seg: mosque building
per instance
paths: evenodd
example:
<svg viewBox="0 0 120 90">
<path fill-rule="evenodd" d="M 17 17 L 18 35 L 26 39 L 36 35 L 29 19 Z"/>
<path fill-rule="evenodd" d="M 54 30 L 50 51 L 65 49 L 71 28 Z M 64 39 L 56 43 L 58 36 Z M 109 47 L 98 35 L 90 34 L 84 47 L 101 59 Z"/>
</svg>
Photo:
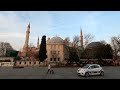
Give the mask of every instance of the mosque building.
<svg viewBox="0 0 120 90">
<path fill-rule="evenodd" d="M 47 58 L 45 61 L 48 65 L 49 62 L 53 62 L 57 64 L 58 63 L 65 63 L 65 60 L 69 59 L 69 51 L 68 47 L 65 42 L 62 38 L 58 36 L 55 36 L 51 38 L 48 37 L 46 41 Z M 22 57 L 26 57 L 28 52 L 31 51 L 34 53 L 34 52 L 38 52 L 40 47 L 39 36 L 38 39 L 36 47 L 29 47 L 28 43 L 29 44 L 30 29 L 30 22 L 27 27 L 26 36 L 24 46 L 23 45 L 22 51 L 19 52 L 19 56 Z M 80 39 L 81 47 L 83 47 L 83 37 L 82 30 L 81 28 Z M 32 59 L 31 61 L 33 61 Z M 37 61 L 36 59 L 35 61 Z"/>
</svg>

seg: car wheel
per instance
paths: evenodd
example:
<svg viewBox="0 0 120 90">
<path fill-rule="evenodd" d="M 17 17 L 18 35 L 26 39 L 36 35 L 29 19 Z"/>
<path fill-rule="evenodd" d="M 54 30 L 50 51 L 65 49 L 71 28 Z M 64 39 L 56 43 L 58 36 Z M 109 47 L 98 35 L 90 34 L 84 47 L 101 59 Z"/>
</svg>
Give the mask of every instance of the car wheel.
<svg viewBox="0 0 120 90">
<path fill-rule="evenodd" d="M 100 73 L 101 76 L 104 76 L 104 72 L 102 70 Z"/>
<path fill-rule="evenodd" d="M 85 74 L 86 77 L 89 77 L 89 73 L 87 71 Z"/>
</svg>

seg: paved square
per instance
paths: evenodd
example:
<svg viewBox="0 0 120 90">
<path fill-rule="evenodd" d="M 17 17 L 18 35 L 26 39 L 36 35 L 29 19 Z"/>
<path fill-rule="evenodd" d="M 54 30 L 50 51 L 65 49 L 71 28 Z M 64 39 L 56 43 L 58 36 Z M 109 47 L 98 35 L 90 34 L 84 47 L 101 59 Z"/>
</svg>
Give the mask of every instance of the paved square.
<svg viewBox="0 0 120 90">
<path fill-rule="evenodd" d="M 53 69 L 55 73 L 56 74 L 46 74 L 47 70 L 47 67 L 36 67 L 32 68 L 32 67 L 19 68 L 5 67 L 1 67 L 0 70 L 0 79 L 120 79 L 120 66 L 113 66 L 115 67 L 109 66 L 105 66 L 107 67 L 103 67 L 104 71 L 105 71 L 105 75 L 103 76 L 96 76 L 84 77 L 78 76 L 76 72 L 79 67 L 71 67 L 61 68 L 63 67 L 59 68 L 53 68 Z"/>
</svg>

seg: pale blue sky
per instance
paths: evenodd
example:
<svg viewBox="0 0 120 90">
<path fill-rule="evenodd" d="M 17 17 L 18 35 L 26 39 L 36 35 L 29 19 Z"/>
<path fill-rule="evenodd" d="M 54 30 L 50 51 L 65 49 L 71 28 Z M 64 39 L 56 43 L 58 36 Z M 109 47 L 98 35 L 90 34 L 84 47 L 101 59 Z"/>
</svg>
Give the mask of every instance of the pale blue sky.
<svg viewBox="0 0 120 90">
<path fill-rule="evenodd" d="M 109 43 L 112 36 L 116 36 L 120 34 L 120 12 L 118 11 L 0 11 L 0 41 L 3 41 L 10 42 L 14 49 L 18 50 L 23 47 L 24 42 L 25 38 L 26 30 L 28 23 L 30 20 L 31 28 L 30 39 L 29 43 L 34 43 L 34 44 L 36 47 L 38 35 L 40 37 L 40 41 L 43 34 L 47 35 L 46 36 L 51 38 L 57 35 L 64 39 L 66 37 L 70 37 L 71 40 L 71 42 L 74 35 L 79 35 L 80 33 L 80 26 L 82 29 L 84 34 L 89 33 L 93 34 L 95 36 L 93 41 L 97 41 L 104 40 Z"/>
</svg>

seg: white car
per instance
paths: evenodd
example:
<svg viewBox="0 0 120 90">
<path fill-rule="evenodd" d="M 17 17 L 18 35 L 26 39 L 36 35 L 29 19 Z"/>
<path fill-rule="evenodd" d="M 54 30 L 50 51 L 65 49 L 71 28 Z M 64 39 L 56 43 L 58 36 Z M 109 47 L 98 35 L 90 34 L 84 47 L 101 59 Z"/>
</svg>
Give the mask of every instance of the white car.
<svg viewBox="0 0 120 90">
<path fill-rule="evenodd" d="M 87 64 L 81 68 L 78 69 L 77 72 L 78 75 L 85 76 L 87 77 L 91 75 L 99 75 L 103 76 L 104 75 L 104 71 L 100 65 L 98 64 Z"/>
</svg>

